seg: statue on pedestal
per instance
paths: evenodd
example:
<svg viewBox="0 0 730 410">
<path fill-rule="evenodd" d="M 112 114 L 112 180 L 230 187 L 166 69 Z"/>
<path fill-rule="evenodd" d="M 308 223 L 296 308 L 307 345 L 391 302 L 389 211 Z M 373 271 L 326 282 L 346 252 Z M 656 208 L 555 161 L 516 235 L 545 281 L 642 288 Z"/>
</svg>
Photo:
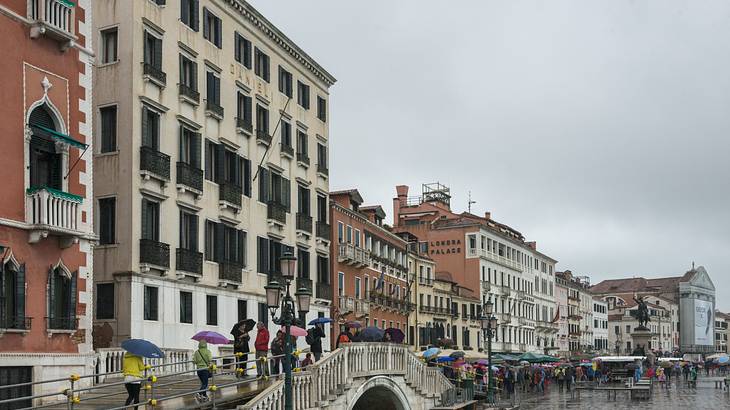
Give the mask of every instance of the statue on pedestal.
<svg viewBox="0 0 730 410">
<path fill-rule="evenodd" d="M 643 297 L 634 296 L 634 300 L 636 301 L 638 305 L 636 316 L 640 325 L 635 330 L 649 330 L 646 325 L 650 321 L 650 317 L 648 307 L 646 303 L 643 299 Z"/>
</svg>

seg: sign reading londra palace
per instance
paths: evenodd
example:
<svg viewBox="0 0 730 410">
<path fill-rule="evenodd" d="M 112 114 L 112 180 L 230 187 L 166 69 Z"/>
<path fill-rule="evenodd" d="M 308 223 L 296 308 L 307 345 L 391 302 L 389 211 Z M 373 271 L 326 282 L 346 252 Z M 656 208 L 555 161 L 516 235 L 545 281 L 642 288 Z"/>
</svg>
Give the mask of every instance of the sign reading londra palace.
<svg viewBox="0 0 730 410">
<path fill-rule="evenodd" d="M 430 254 L 457 254 L 461 253 L 461 243 L 460 239 L 455 239 L 453 240 L 431 241 L 430 244 Z"/>
</svg>

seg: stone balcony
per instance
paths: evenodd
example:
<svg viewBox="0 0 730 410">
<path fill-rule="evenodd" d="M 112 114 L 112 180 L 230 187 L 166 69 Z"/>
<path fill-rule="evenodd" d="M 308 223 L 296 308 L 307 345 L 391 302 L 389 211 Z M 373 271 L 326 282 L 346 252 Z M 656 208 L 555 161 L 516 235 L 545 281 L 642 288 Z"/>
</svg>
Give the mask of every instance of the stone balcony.
<svg viewBox="0 0 730 410">
<path fill-rule="evenodd" d="M 80 207 L 83 197 L 47 187 L 37 187 L 26 190 L 26 220 L 30 228 L 29 243 L 36 243 L 51 234 L 61 237 L 61 247 L 68 247 L 77 242 L 82 233 L 80 229 Z"/>
<path fill-rule="evenodd" d="M 77 37 L 74 34 L 74 25 L 75 21 L 74 12 L 74 3 L 67 0 L 31 0 L 29 3 L 29 13 L 31 22 L 30 37 L 34 39 L 42 36 L 46 36 L 55 40 L 59 43 L 61 50 L 65 51 Z"/>
</svg>

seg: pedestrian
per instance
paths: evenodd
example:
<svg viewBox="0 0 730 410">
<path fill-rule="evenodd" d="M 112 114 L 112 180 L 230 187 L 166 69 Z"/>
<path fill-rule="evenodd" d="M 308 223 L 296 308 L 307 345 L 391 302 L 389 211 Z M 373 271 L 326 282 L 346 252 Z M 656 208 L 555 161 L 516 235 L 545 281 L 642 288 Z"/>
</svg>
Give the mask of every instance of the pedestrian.
<svg viewBox="0 0 730 410">
<path fill-rule="evenodd" d="M 126 399 L 125 406 L 129 406 L 131 404 L 139 404 L 139 397 L 143 376 L 144 364 L 140 356 L 126 352 L 123 358 L 123 369 L 122 373 L 124 377 L 125 387 L 129 397 Z M 137 405 L 133 408 L 137 410 Z"/>
<path fill-rule="evenodd" d="M 346 326 L 344 329 L 338 336 L 336 344 L 336 348 L 339 348 L 342 343 L 351 343 L 352 339 L 351 335 L 349 331 L 349 327 Z"/>
<path fill-rule="evenodd" d="M 236 354 L 236 378 L 242 378 L 246 376 L 247 368 L 248 353 L 250 352 L 249 341 L 250 343 L 250 337 L 249 332 L 245 330 L 245 321 L 239 321 L 230 332 L 234 335 L 234 354 Z M 240 352 L 241 356 L 237 357 Z"/>
<path fill-rule="evenodd" d="M 665 372 L 664 368 L 660 367 L 657 371 L 657 379 L 660 384 L 660 385 L 662 388 L 666 388 L 666 379 Z"/>
<path fill-rule="evenodd" d="M 312 353 L 308 353 L 310 352 L 306 353 L 305 358 L 302 362 L 301 367 L 304 368 L 305 368 L 310 365 L 313 364 L 312 355 Z"/>
<path fill-rule="evenodd" d="M 257 322 L 257 334 L 255 342 L 256 357 L 257 363 L 257 376 L 260 377 L 268 376 L 269 374 L 268 368 L 266 362 L 269 346 L 269 334 L 268 330 L 263 322 Z"/>
<path fill-rule="evenodd" d="M 284 331 L 279 330 L 276 335 L 274 339 L 271 343 L 271 353 L 272 357 L 271 364 L 271 374 L 276 375 L 280 373 L 280 366 L 282 362 L 282 355 L 284 355 L 284 344 L 285 346 Z"/>
<path fill-rule="evenodd" d="M 199 340 L 198 347 L 193 356 L 193 362 L 196 367 L 198 377 L 200 380 L 199 392 L 195 394 L 196 401 L 201 402 L 205 402 L 209 400 L 207 393 L 208 383 L 210 376 L 210 370 L 209 370 L 212 358 L 212 355 L 210 351 L 207 347 L 207 342 L 204 340 Z"/>
<path fill-rule="evenodd" d="M 309 329 L 305 340 L 310 346 L 310 350 L 313 355 L 313 359 L 315 362 L 320 360 L 322 355 L 322 340 L 325 336 L 323 328 L 323 324 L 318 323 L 313 327 Z"/>
<path fill-rule="evenodd" d="M 562 392 L 564 391 L 565 377 L 565 369 L 563 368 L 558 368 L 555 373 L 556 373 L 557 380 L 559 388 L 559 391 Z"/>
</svg>

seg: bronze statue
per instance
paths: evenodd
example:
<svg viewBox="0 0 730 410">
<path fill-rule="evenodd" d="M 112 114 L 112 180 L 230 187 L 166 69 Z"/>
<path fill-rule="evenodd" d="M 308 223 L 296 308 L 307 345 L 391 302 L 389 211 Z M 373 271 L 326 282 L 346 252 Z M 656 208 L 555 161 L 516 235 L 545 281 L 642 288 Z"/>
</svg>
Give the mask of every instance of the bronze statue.
<svg viewBox="0 0 730 410">
<path fill-rule="evenodd" d="M 643 299 L 643 297 L 634 296 L 634 300 L 636 301 L 638 305 L 636 317 L 637 317 L 639 324 L 638 329 L 647 329 L 646 325 L 647 325 L 650 320 L 649 310 L 646 303 Z"/>
</svg>

